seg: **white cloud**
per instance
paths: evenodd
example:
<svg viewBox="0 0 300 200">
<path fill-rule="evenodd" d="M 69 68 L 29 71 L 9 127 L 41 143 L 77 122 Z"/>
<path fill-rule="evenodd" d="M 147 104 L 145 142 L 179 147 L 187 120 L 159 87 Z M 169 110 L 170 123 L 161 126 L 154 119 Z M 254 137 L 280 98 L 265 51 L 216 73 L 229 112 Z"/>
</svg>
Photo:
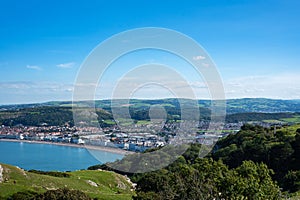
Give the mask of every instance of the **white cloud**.
<svg viewBox="0 0 300 200">
<path fill-rule="evenodd" d="M 266 98 L 287 99 L 300 99 L 300 90 L 299 75 L 295 73 L 296 74 L 286 73 L 278 74 L 260 76 L 248 76 L 231 79 L 224 82 L 225 90 L 227 98 L 241 98 L 248 97 L 253 98 L 262 97 Z"/>
<path fill-rule="evenodd" d="M 199 55 L 198 56 L 194 56 L 193 59 L 194 60 L 204 60 L 206 57 Z"/>
<path fill-rule="evenodd" d="M 56 66 L 60 68 L 72 68 L 75 64 L 75 62 L 68 62 L 70 63 L 65 63 L 57 64 Z"/>
<path fill-rule="evenodd" d="M 116 80 L 105 81 L 98 84 L 94 83 L 76 84 L 66 84 L 54 82 L 0 82 L 0 104 L 24 103 L 50 101 L 55 100 L 72 100 L 73 91 L 75 87 L 86 88 L 86 91 L 95 91 L 95 97 L 97 99 L 103 99 L 121 97 L 126 97 L 127 95 L 126 91 L 133 95 L 132 97 L 139 98 L 160 98 L 175 97 L 194 98 L 189 91 L 192 89 L 197 99 L 210 99 L 210 91 L 204 81 L 189 81 L 179 80 L 174 77 L 165 80 L 160 83 L 159 80 L 162 80 L 161 76 L 157 79 L 152 80 L 145 75 L 136 79 L 130 76 L 125 78 L 120 82 Z M 246 97 L 255 98 L 259 97 L 281 99 L 300 99 L 300 90 L 299 75 L 296 73 L 290 74 L 278 74 L 259 76 L 251 76 L 239 77 L 224 81 L 224 85 L 226 98 L 242 98 Z M 119 84 L 120 88 L 116 90 L 115 86 Z M 149 82 L 151 84 L 143 84 Z M 91 99 L 95 98 L 91 97 L 87 95 Z"/>
<path fill-rule="evenodd" d="M 73 85 L 71 84 L 65 84 L 53 82 L 39 82 L 21 81 L 18 81 L 14 82 L 0 82 L 0 88 L 4 90 L 7 89 L 12 89 L 27 90 L 32 90 L 36 89 L 37 91 L 41 91 L 45 92 L 50 91 L 68 91 L 68 90 L 73 88 Z"/>
<path fill-rule="evenodd" d="M 42 70 L 42 68 L 38 66 L 34 65 L 27 65 L 26 68 L 36 70 Z"/>
<path fill-rule="evenodd" d="M 202 63 L 202 66 L 207 67 L 211 66 L 207 63 Z"/>
<path fill-rule="evenodd" d="M 164 80 L 152 81 L 145 78 L 141 80 L 139 79 L 134 80 L 127 77 L 121 81 L 111 82 L 102 82 L 97 86 L 95 95 L 97 99 L 117 98 L 127 98 L 132 95 L 132 98 L 145 98 L 149 99 L 162 98 L 192 98 L 190 99 L 199 98 L 203 98 L 207 99 L 211 97 L 210 96 L 206 84 L 202 81 L 196 81 L 174 80 Z"/>
<path fill-rule="evenodd" d="M 258 76 L 249 76 L 239 77 L 223 81 L 225 95 L 227 99 L 236 98 L 260 98 L 285 99 L 300 99 L 300 90 L 299 73 L 281 73 L 279 74 L 273 74 Z M 165 78 L 165 80 L 158 75 L 156 78 L 149 78 L 141 76 L 134 79 L 128 79 L 132 77 L 126 77 L 121 83 L 121 89 L 113 92 L 119 92 L 121 96 L 123 95 L 122 91 L 139 89 L 138 98 L 148 97 L 157 98 L 168 97 L 169 93 L 167 92 L 168 88 L 177 92 L 187 98 L 192 98 L 187 91 L 191 88 L 194 92 L 196 98 L 203 99 L 211 98 L 210 94 L 212 89 L 216 90 L 217 88 L 208 88 L 204 81 L 191 81 L 185 82 L 182 80 L 172 79 Z M 112 91 L 114 87 L 112 86 L 105 85 L 105 87 L 97 88 L 98 93 L 102 98 L 111 96 Z M 154 85 L 146 87 L 140 87 L 143 83 L 148 82 L 152 79 L 152 82 L 162 83 L 160 87 Z M 118 83 L 115 83 L 114 86 Z"/>
<path fill-rule="evenodd" d="M 0 104 L 4 104 L 27 103 L 33 103 L 50 101 L 61 100 L 71 100 L 72 98 L 73 84 L 65 84 L 54 82 L 33 82 L 17 81 L 15 82 L 0 82 Z"/>
</svg>

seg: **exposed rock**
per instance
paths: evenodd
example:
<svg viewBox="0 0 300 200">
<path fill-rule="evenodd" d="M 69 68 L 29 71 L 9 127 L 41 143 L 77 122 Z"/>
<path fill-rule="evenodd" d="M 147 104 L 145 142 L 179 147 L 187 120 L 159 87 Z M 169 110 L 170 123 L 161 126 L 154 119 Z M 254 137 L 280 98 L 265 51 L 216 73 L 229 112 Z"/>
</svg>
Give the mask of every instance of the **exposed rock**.
<svg viewBox="0 0 300 200">
<path fill-rule="evenodd" d="M 90 180 L 85 181 L 92 186 L 97 187 L 98 187 L 97 183 L 94 182 Z"/>
<path fill-rule="evenodd" d="M 26 176 L 27 176 L 26 171 L 25 173 L 24 169 L 21 168 L 17 166 L 15 167 L 18 168 L 23 175 Z"/>
<path fill-rule="evenodd" d="M 132 182 L 128 176 L 126 174 L 125 176 L 126 180 L 132 187 L 132 191 L 136 188 L 137 184 Z"/>
<path fill-rule="evenodd" d="M 0 183 L 4 182 L 3 181 L 3 168 L 1 164 L 0 166 Z"/>
<path fill-rule="evenodd" d="M 128 189 L 127 188 L 126 184 L 123 182 L 121 180 L 119 176 L 116 176 L 117 188 L 124 190 Z"/>
<path fill-rule="evenodd" d="M 125 184 L 122 182 L 118 182 L 118 183 L 117 187 L 124 190 L 127 188 Z"/>
</svg>

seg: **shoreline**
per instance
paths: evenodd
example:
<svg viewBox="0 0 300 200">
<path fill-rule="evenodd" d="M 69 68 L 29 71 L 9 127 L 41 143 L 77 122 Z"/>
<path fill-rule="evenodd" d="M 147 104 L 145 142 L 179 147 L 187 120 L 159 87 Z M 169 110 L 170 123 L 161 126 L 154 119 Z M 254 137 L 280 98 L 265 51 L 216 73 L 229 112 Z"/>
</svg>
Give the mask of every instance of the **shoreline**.
<svg viewBox="0 0 300 200">
<path fill-rule="evenodd" d="M 112 153 L 124 155 L 133 154 L 136 152 L 122 150 L 122 149 L 110 147 L 103 146 L 87 145 L 83 145 L 68 143 L 60 143 L 43 141 L 27 140 L 9 139 L 0 139 L 0 143 L 1 141 L 8 142 L 17 142 L 22 143 L 20 142 L 39 144 L 44 144 L 61 146 L 65 146 L 79 148 L 85 148 L 89 150 L 105 151 L 106 152 Z"/>
</svg>

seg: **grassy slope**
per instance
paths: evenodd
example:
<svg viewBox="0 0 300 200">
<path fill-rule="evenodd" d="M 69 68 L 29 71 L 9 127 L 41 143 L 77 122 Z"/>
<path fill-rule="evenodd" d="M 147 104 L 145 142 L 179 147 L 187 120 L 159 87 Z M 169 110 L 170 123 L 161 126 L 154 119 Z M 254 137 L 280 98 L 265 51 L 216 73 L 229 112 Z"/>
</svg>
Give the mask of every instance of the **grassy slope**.
<svg viewBox="0 0 300 200">
<path fill-rule="evenodd" d="M 3 172 L 4 179 L 9 179 L 0 184 L 0 197 L 7 197 L 17 192 L 29 190 L 34 191 L 40 193 L 47 191 L 46 190 L 66 187 L 70 189 L 76 189 L 84 192 L 93 198 L 97 197 L 99 199 L 131 199 L 133 193 L 131 190 L 130 192 L 131 186 L 124 177 L 120 175 L 113 172 L 103 171 L 94 171 L 86 170 L 70 172 L 69 173 L 71 176 L 68 178 L 63 178 L 37 174 L 28 172 L 12 166 L 4 164 L 1 164 L 2 168 L 4 169 Z M 86 182 L 90 180 L 97 183 L 98 187 L 92 186 Z"/>
<path fill-rule="evenodd" d="M 285 131 L 283 132 L 288 132 L 294 134 L 298 128 L 299 130 L 300 128 L 300 124 L 298 124 L 300 123 L 289 126 L 285 126 L 281 128 L 277 129 L 278 130 Z"/>
</svg>

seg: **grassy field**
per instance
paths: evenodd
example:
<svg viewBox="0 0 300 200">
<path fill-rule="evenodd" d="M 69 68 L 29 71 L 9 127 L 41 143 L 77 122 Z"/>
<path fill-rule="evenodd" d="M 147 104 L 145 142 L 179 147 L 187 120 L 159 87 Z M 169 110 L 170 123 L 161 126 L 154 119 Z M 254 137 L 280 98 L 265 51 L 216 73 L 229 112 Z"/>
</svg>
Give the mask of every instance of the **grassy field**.
<svg viewBox="0 0 300 200">
<path fill-rule="evenodd" d="M 290 123 L 300 123 L 300 115 L 295 115 L 294 117 L 290 118 L 283 118 L 282 121 Z"/>
<path fill-rule="evenodd" d="M 138 120 L 136 124 L 139 125 L 146 125 L 151 124 L 151 121 L 143 120 Z"/>
<path fill-rule="evenodd" d="M 279 123 L 277 124 L 282 123 L 284 122 L 284 121 L 273 119 L 275 120 L 271 119 L 269 120 L 263 120 L 263 122 L 268 123 L 275 123 L 273 124 Z"/>
<path fill-rule="evenodd" d="M 289 118 L 273 119 L 262 120 L 263 122 L 270 123 L 285 123 L 296 124 L 300 123 L 300 115 L 296 115 L 296 113 L 294 116 Z"/>
<path fill-rule="evenodd" d="M 4 164 L 1 164 L 3 171 L 3 181 L 0 185 L 0 199 L 8 197 L 15 193 L 22 191 L 33 191 L 39 193 L 45 192 L 47 190 L 62 188 L 66 188 L 79 190 L 94 198 L 109 200 L 118 199 L 123 200 L 132 199 L 133 191 L 131 191 L 132 187 L 125 177 L 120 175 L 113 172 L 104 171 L 100 171 L 84 170 L 80 171 L 68 172 L 70 175 L 70 177 L 57 177 L 46 175 L 42 175 L 25 171 L 16 167 Z M 89 183 L 93 182 L 97 184 L 97 186 L 94 186 Z"/>
</svg>

